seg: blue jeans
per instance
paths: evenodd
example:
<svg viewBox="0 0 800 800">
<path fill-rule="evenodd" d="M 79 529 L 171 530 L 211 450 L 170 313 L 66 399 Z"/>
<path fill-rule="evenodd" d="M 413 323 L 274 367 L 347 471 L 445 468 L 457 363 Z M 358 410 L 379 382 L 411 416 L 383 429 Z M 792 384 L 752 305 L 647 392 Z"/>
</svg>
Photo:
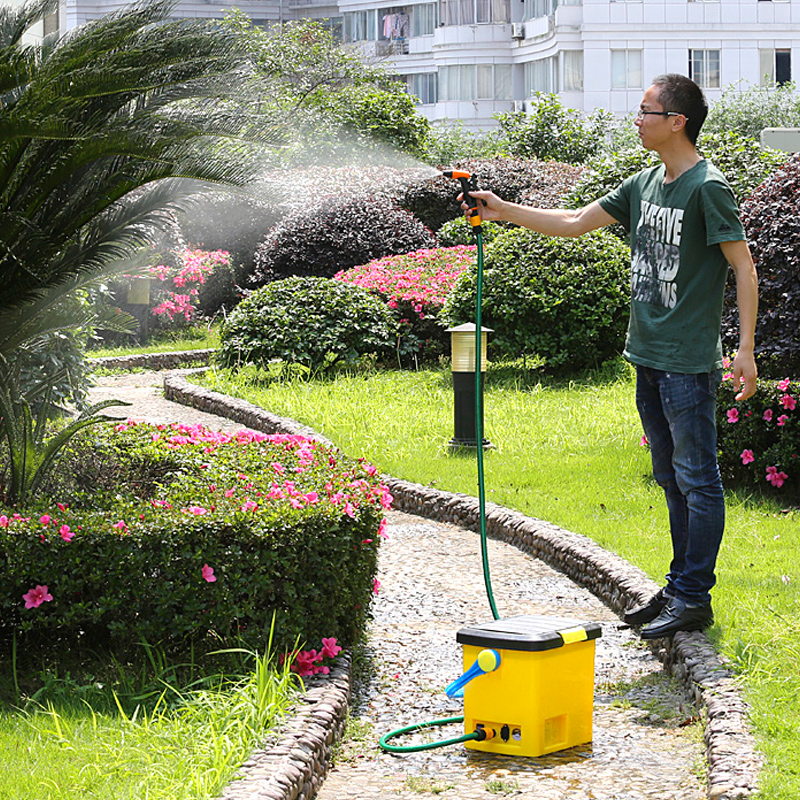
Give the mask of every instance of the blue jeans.
<svg viewBox="0 0 800 800">
<path fill-rule="evenodd" d="M 667 372 L 638 366 L 636 394 L 637 407 L 651 451 L 654 478 L 665 491 L 672 542 L 673 556 L 667 576 L 667 594 L 678 597 L 690 604 L 706 604 L 710 602 L 710 590 L 716 582 L 714 570 L 724 528 L 725 514 L 724 496 L 716 452 L 715 393 L 721 379 L 721 370 L 712 373 L 686 374 Z"/>
</svg>

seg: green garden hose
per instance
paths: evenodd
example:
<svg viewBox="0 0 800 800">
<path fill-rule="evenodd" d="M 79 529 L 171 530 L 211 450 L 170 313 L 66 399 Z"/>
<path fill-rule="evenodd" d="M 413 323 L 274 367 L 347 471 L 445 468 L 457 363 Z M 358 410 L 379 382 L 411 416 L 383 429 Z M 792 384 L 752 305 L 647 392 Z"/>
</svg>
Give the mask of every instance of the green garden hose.
<svg viewBox="0 0 800 800">
<path fill-rule="evenodd" d="M 484 250 L 481 223 L 476 200 L 470 196 L 469 191 L 477 187 L 473 178 L 467 173 L 449 171 L 442 173 L 447 177 L 453 177 L 461 181 L 464 199 L 471 207 L 470 219 L 476 239 L 477 251 L 476 300 L 475 319 L 475 418 L 480 537 L 484 582 L 494 620 L 499 619 L 491 584 L 487 544 L 483 433 L 483 376 L 481 367 L 482 341 L 482 298 Z M 389 740 L 400 735 L 431 727 L 464 721 L 463 715 L 444 719 L 428 721 L 407 726 L 385 734 L 378 743 L 384 751 L 392 753 L 407 753 L 421 751 L 474 740 L 483 740 L 487 735 L 482 729 L 456 737 L 418 745 L 391 745 Z"/>
<path fill-rule="evenodd" d="M 476 302 L 476 340 L 475 344 L 476 362 L 475 377 L 477 462 L 480 538 L 484 580 L 487 595 L 494 620 L 499 619 L 491 584 L 487 544 L 485 482 L 484 478 L 483 411 L 482 371 L 480 363 L 482 339 L 482 295 L 484 250 L 482 233 L 476 230 L 477 256 Z"/>
<path fill-rule="evenodd" d="M 404 753 L 428 750 L 448 745 L 462 743 L 472 740 L 480 740 L 486 735 L 481 731 L 477 731 L 457 737 L 416 745 L 392 745 L 388 743 L 391 738 L 426 728 L 447 724 L 463 722 L 464 718 L 463 715 L 453 717 L 413 724 L 396 730 L 386 734 L 381 738 L 379 743 L 382 749 L 391 753 Z"/>
</svg>

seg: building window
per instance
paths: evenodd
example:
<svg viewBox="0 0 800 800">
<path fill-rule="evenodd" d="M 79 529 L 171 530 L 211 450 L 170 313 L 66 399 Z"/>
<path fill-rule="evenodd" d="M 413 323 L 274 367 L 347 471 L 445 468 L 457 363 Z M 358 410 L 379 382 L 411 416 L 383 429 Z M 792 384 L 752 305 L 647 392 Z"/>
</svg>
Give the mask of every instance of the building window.
<svg viewBox="0 0 800 800">
<path fill-rule="evenodd" d="M 481 64 L 483 65 L 464 65 L 444 67 L 439 70 L 439 99 L 443 101 L 506 100 L 511 99 L 511 65 Z"/>
<path fill-rule="evenodd" d="M 411 36 L 415 37 L 429 35 L 433 34 L 438 23 L 438 5 L 435 3 L 426 3 L 411 7 Z"/>
<path fill-rule="evenodd" d="M 689 77 L 693 80 L 703 89 L 720 88 L 720 50 L 692 49 L 689 53 Z"/>
<path fill-rule="evenodd" d="M 417 104 L 424 105 L 436 104 L 438 97 L 438 77 L 436 72 L 430 73 L 421 73 L 409 75 L 408 78 L 409 85 L 408 92 L 418 100 Z"/>
<path fill-rule="evenodd" d="M 345 13 L 343 16 L 344 42 L 367 41 L 374 41 L 378 39 L 377 10 L 374 9 L 370 10 Z"/>
<path fill-rule="evenodd" d="M 525 96 L 528 98 L 532 97 L 537 93 L 549 94 L 557 92 L 557 62 L 555 57 L 529 62 L 525 64 Z"/>
<path fill-rule="evenodd" d="M 524 19 L 532 19 L 547 16 L 554 13 L 559 4 L 559 0 L 524 0 L 524 6 L 523 15 Z"/>
<path fill-rule="evenodd" d="M 762 86 L 781 85 L 791 82 L 791 51 L 788 49 L 770 49 L 759 51 L 760 59 L 760 82 Z"/>
<path fill-rule="evenodd" d="M 506 23 L 510 20 L 509 5 L 509 0 L 441 0 L 441 17 L 444 25 L 463 25 L 501 23 Z"/>
<path fill-rule="evenodd" d="M 642 50 L 611 50 L 611 89 L 643 89 L 642 66 Z"/>
<path fill-rule="evenodd" d="M 577 50 L 573 51 L 567 50 L 562 52 L 562 69 L 561 90 L 566 92 L 571 91 L 583 91 L 583 51 Z"/>
</svg>

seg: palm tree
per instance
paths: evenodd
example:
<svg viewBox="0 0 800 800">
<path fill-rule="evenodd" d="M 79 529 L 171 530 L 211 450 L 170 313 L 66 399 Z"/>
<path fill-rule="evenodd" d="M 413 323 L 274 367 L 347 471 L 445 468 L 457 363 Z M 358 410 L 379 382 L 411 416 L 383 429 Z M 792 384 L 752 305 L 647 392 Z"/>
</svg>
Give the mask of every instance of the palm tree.
<svg viewBox="0 0 800 800">
<path fill-rule="evenodd" d="M 163 0 L 136 3 L 64 35 L 27 46 L 22 43 L 23 33 L 58 7 L 58 0 L 31 0 L 20 8 L 0 7 L 0 384 L 9 391 L 0 392 L 0 432 L 9 447 L 15 440 L 8 429 L 13 420 L 27 418 L 19 406 L 27 401 L 13 390 L 13 360 L 20 347 L 50 332 L 86 325 L 95 312 L 63 301 L 64 295 L 97 280 L 99 274 L 134 257 L 172 210 L 184 206 L 201 185 L 246 186 L 258 176 L 264 147 L 271 135 L 266 123 L 248 114 L 253 105 L 241 94 L 257 87 L 240 35 L 208 21 L 168 19 L 173 3 Z"/>
</svg>

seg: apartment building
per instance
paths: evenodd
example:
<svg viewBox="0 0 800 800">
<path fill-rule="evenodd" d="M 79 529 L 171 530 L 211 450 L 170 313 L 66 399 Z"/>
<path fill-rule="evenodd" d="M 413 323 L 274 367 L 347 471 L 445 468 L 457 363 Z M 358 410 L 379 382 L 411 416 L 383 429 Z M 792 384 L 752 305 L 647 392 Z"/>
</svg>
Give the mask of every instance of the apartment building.
<svg viewBox="0 0 800 800">
<path fill-rule="evenodd" d="M 175 12 L 182 16 L 220 17 L 236 6 L 261 25 L 305 17 L 327 20 L 332 29 L 367 60 L 383 62 L 396 72 L 419 102 L 419 110 L 433 122 L 457 118 L 470 129 L 485 130 L 496 124 L 495 113 L 525 108 L 536 92 L 557 92 L 567 106 L 587 111 L 602 107 L 622 114 L 636 107 L 653 76 L 667 71 L 688 74 L 702 86 L 711 101 L 728 85 L 741 81 L 755 85 L 796 79 L 800 55 L 800 0 L 404 0 L 244 0 L 237 2 L 206 0 L 181 0 Z M 123 5 L 115 0 L 64 0 L 58 26 L 65 30 Z"/>
</svg>

